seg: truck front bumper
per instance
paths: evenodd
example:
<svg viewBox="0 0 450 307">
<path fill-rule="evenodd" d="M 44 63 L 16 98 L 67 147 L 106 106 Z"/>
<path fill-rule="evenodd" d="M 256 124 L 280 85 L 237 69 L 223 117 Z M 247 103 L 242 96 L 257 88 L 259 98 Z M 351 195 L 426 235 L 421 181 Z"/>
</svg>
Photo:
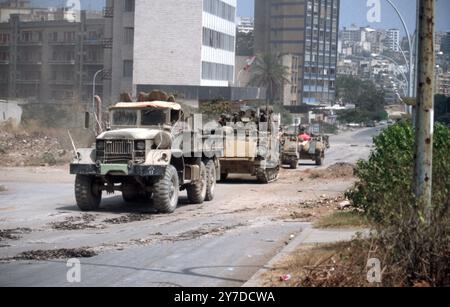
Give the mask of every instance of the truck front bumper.
<svg viewBox="0 0 450 307">
<path fill-rule="evenodd" d="M 107 175 L 122 176 L 138 176 L 145 177 L 149 176 L 154 177 L 158 177 L 163 176 L 165 172 L 166 166 L 155 166 L 135 165 L 129 166 L 125 164 L 102 164 L 98 165 L 92 164 L 70 164 L 70 173 L 74 175 L 90 175 L 103 176 Z"/>
</svg>

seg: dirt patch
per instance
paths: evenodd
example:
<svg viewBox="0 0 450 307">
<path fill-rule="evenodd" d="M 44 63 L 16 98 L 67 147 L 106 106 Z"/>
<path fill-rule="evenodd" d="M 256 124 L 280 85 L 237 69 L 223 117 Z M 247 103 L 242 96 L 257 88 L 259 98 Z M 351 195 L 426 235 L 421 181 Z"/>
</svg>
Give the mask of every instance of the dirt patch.
<svg viewBox="0 0 450 307">
<path fill-rule="evenodd" d="M 115 225 L 121 224 L 125 224 L 135 222 L 145 221 L 154 219 L 154 216 L 149 214 L 127 214 L 129 215 L 121 216 L 116 218 L 106 219 L 102 222 Z"/>
<path fill-rule="evenodd" d="M 324 170 L 306 170 L 305 173 L 309 175 L 309 179 L 333 179 L 350 178 L 354 177 L 355 167 L 353 164 L 345 163 L 338 163 L 331 166 Z"/>
<path fill-rule="evenodd" d="M 0 241 L 7 240 L 18 240 L 22 238 L 22 235 L 31 233 L 32 231 L 31 229 L 27 228 L 15 228 L 17 229 L 12 229 L 0 230 Z"/>
<path fill-rule="evenodd" d="M 19 254 L 11 259 L 6 260 L 34 260 L 38 261 L 54 259 L 60 259 L 83 258 L 89 258 L 93 257 L 97 255 L 97 253 L 89 249 L 85 248 L 79 248 L 75 249 L 65 249 L 49 250 L 45 250 L 27 251 Z"/>
<path fill-rule="evenodd" d="M 88 214 L 84 214 L 81 216 L 74 216 L 68 217 L 62 222 L 55 222 L 50 224 L 53 230 L 74 230 L 95 229 L 100 229 L 104 228 L 104 226 L 96 224 L 94 224 L 96 218 L 94 215 Z"/>
<path fill-rule="evenodd" d="M 344 198 L 343 194 L 342 196 L 332 198 L 324 197 L 323 196 L 319 199 L 315 200 L 311 200 L 301 201 L 300 203 L 294 204 L 284 205 L 285 212 L 280 215 L 278 219 L 285 220 L 297 220 L 307 222 L 312 222 L 337 211 L 338 209 L 339 203 L 341 203 Z M 271 207 L 276 208 L 277 204 Z"/>
</svg>

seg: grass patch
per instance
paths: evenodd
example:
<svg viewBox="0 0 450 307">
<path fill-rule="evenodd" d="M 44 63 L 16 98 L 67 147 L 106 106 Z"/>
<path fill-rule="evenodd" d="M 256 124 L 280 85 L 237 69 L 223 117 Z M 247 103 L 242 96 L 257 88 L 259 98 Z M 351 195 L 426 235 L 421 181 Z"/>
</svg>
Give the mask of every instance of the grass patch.
<svg viewBox="0 0 450 307">
<path fill-rule="evenodd" d="M 329 215 L 323 217 L 315 223 L 315 228 L 361 228 L 368 227 L 369 225 L 368 219 L 361 213 L 354 211 L 347 211 L 343 212 L 335 212 Z"/>
</svg>

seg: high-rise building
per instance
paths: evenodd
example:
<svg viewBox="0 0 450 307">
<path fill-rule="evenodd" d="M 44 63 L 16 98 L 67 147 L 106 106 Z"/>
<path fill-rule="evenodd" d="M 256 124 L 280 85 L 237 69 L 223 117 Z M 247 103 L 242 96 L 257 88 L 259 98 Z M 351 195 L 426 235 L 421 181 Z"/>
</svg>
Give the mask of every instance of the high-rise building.
<svg viewBox="0 0 450 307">
<path fill-rule="evenodd" d="M 295 1 L 279 0 L 257 0 L 255 10 L 255 48 L 257 53 L 292 54 L 298 57 L 299 66 L 298 73 L 298 104 L 304 103 L 317 105 L 322 104 L 332 104 L 335 99 L 335 86 L 337 59 L 337 48 L 340 0 L 299 0 Z"/>
<path fill-rule="evenodd" d="M 441 51 L 445 54 L 450 55 L 450 32 L 447 32 L 446 34 L 442 36 L 441 41 Z"/>
<path fill-rule="evenodd" d="M 388 29 L 386 35 L 387 35 L 386 40 L 386 45 L 388 49 L 395 52 L 399 52 L 400 50 L 400 30 L 396 29 Z"/>
<path fill-rule="evenodd" d="M 105 80 L 105 100 L 112 102 L 118 99 L 121 92 L 130 92 L 147 91 L 155 88 L 183 94 L 195 100 L 200 87 L 229 87 L 234 83 L 235 67 L 236 21 L 236 0 L 108 0 L 105 15 L 110 18 L 107 33 L 111 40 L 111 51 L 105 57 L 105 67 L 111 74 L 111 80 Z"/>
</svg>

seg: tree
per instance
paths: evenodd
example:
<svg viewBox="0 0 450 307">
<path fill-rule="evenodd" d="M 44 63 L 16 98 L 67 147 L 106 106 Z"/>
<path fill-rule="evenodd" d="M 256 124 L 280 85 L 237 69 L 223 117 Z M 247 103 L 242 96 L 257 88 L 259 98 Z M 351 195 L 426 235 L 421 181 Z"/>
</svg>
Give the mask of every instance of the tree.
<svg viewBox="0 0 450 307">
<path fill-rule="evenodd" d="M 288 68 L 282 64 L 282 60 L 281 55 L 267 54 L 263 54 L 257 56 L 256 60 L 251 69 L 251 75 L 250 84 L 259 87 L 263 87 L 267 89 L 267 102 L 273 103 L 277 95 L 280 91 L 284 83 L 290 83 L 289 76 Z"/>
<path fill-rule="evenodd" d="M 236 39 L 236 55 L 239 56 L 253 56 L 254 54 L 254 33 L 252 32 L 247 33 L 237 32 Z"/>
<path fill-rule="evenodd" d="M 348 104 L 355 104 L 355 110 L 343 111 L 338 114 L 340 119 L 346 122 L 364 122 L 372 120 L 382 120 L 388 117 L 384 108 L 386 104 L 383 91 L 377 89 L 373 81 L 363 80 L 350 76 L 344 76 L 342 77 L 338 77 L 336 81 L 336 99 L 341 100 Z"/>
</svg>

